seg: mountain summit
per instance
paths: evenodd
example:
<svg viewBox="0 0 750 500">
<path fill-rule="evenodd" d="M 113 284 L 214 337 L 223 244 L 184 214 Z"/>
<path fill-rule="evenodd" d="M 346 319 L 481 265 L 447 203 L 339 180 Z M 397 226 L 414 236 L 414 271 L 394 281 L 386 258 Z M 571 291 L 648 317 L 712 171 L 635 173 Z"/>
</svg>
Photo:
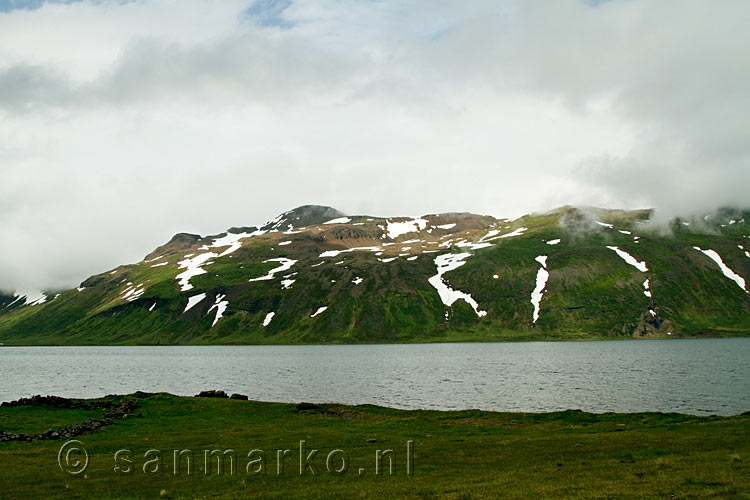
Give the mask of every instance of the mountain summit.
<svg viewBox="0 0 750 500">
<path fill-rule="evenodd" d="M 321 224 L 334 219 L 345 217 L 346 215 L 332 207 L 316 205 L 303 205 L 280 215 L 275 219 L 263 226 L 262 230 L 270 231 L 282 229 L 290 230 L 296 227 L 304 227 Z"/>
<path fill-rule="evenodd" d="M 667 226 L 654 226 L 649 210 L 630 211 L 567 207 L 511 220 L 467 213 L 449 213 L 407 217 L 348 216 L 331 207 L 307 205 L 288 211 L 262 226 L 236 227 L 214 236 L 179 233 L 136 264 L 123 265 L 86 279 L 78 288 L 55 294 L 0 296 L 0 343 L 12 344 L 136 344 L 354 342 L 563 339 L 616 337 L 663 337 L 750 334 L 750 297 L 746 280 L 750 275 L 748 211 L 726 210 L 689 219 L 676 219 Z"/>
</svg>

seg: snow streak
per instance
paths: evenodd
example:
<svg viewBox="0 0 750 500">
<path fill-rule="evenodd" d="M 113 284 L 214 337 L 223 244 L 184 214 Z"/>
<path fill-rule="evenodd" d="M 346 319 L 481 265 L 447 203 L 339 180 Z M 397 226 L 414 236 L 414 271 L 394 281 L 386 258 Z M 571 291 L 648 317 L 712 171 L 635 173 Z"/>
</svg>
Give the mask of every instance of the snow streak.
<svg viewBox="0 0 750 500">
<path fill-rule="evenodd" d="M 477 302 L 472 298 L 470 294 L 455 290 L 448 286 L 442 278 L 445 273 L 456 269 L 465 264 L 465 259 L 472 255 L 469 253 L 461 253 L 457 254 L 444 254 L 436 257 L 434 261 L 437 267 L 437 274 L 428 279 L 428 282 L 437 290 L 442 301 L 445 305 L 450 307 L 457 300 L 462 299 L 468 303 L 474 310 L 478 317 L 486 316 L 486 311 L 479 310 Z"/>
</svg>

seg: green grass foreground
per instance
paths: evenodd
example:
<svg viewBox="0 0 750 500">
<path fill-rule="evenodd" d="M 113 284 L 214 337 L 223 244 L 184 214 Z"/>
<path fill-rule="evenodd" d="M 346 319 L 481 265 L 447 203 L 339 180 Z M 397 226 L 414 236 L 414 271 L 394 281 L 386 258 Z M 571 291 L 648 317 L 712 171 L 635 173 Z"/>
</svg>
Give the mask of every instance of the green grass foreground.
<svg viewBox="0 0 750 500">
<path fill-rule="evenodd" d="M 750 416 L 700 417 L 677 414 L 592 414 L 576 411 L 540 414 L 481 412 L 404 411 L 372 406 L 312 405 L 308 408 L 289 404 L 137 393 L 126 398 L 139 400 L 141 415 L 116 420 L 116 424 L 78 437 L 91 457 L 86 471 L 76 476 L 62 472 L 57 455 L 65 440 L 0 442 L 0 498 L 7 500 L 19 498 L 309 498 L 313 499 L 356 498 L 466 499 L 485 498 L 750 498 Z M 0 429 L 14 433 L 38 433 L 100 416 L 100 411 L 25 407 L 0 407 Z M 235 450 L 234 474 L 228 458 L 220 475 L 214 458 L 209 476 L 203 471 L 204 450 Z M 174 474 L 174 451 L 190 449 L 196 456 L 189 474 L 185 454 L 180 463 L 180 474 Z M 318 450 L 300 476 L 300 441 L 305 441 L 306 453 Z M 326 458 L 335 449 L 344 450 L 331 455 L 330 468 L 339 468 L 346 457 L 348 469 L 340 476 L 326 469 Z M 380 476 L 375 473 L 377 449 L 383 451 Z M 289 451 L 280 472 L 277 450 Z M 116 462 L 114 456 L 119 449 L 130 449 Z M 389 474 L 389 456 L 394 459 L 394 474 Z M 70 452 L 70 464 L 83 456 Z"/>
</svg>

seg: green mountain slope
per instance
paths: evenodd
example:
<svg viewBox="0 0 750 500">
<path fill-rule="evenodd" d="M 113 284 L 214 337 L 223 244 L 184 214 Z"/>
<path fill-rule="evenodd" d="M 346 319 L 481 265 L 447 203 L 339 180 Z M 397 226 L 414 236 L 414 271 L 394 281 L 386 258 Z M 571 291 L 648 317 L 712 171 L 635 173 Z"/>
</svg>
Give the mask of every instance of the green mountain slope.
<svg viewBox="0 0 750 500">
<path fill-rule="evenodd" d="M 78 289 L 66 290 L 34 306 L 11 296 L 0 296 L 0 342 L 7 344 L 138 344 L 288 343 L 567 339 L 618 337 L 736 336 L 750 334 L 750 252 L 750 211 L 722 210 L 703 218 L 672 221 L 668 226 L 649 223 L 650 211 L 623 211 L 564 207 L 548 213 L 528 215 L 513 221 L 463 213 L 428 215 L 417 218 L 348 217 L 329 207 L 307 206 L 287 212 L 261 227 L 234 228 L 212 237 L 180 233 L 136 264 L 124 265 L 85 280 Z"/>
</svg>

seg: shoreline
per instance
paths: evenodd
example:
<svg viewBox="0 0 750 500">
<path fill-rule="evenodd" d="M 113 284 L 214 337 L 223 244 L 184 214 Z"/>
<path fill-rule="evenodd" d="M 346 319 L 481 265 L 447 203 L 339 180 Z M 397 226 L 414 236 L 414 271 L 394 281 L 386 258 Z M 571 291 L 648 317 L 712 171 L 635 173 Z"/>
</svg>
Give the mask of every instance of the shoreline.
<svg viewBox="0 0 750 500">
<path fill-rule="evenodd" d="M 366 498 L 451 499 L 466 498 L 695 498 L 699 497 L 738 498 L 750 489 L 750 413 L 727 417 L 707 417 L 659 413 L 593 414 L 574 410 L 541 414 L 473 411 L 396 410 L 372 405 L 300 404 L 268 403 L 220 397 L 179 397 L 163 393 L 135 393 L 123 396 L 81 400 L 67 408 L 28 405 L 0 407 L 0 428 L 17 439 L 0 442 L 0 476 L 4 499 L 43 498 L 281 498 L 340 499 L 360 496 Z M 75 430 L 73 441 L 57 436 L 59 429 L 68 435 Z M 45 439 L 27 440 L 28 435 L 43 435 Z M 120 410 L 104 417 L 113 407 Z"/>
<path fill-rule="evenodd" d="M 15 399 L 0 401 L 0 408 L 20 406 L 36 406 L 30 405 L 16 404 L 21 401 L 37 398 L 56 398 L 74 402 L 91 403 L 114 400 L 123 400 L 135 397 L 165 396 L 179 399 L 205 397 L 221 400 L 239 399 L 262 405 L 306 405 L 346 407 L 355 408 L 376 408 L 386 411 L 409 412 L 432 412 L 450 414 L 456 414 L 464 412 L 476 412 L 501 415 L 551 416 L 573 412 L 588 415 L 593 417 L 614 416 L 657 415 L 671 415 L 684 417 L 707 418 L 732 418 L 744 416 L 750 416 L 750 407 L 746 410 L 731 414 L 709 413 L 691 413 L 687 412 L 650 410 L 642 411 L 596 411 L 579 408 L 568 408 L 545 411 L 521 410 L 496 410 L 473 407 L 461 408 L 435 408 L 390 406 L 383 404 L 375 404 L 367 403 L 355 404 L 332 401 L 321 401 L 313 399 L 305 400 L 271 400 L 253 399 L 246 395 L 238 393 L 231 393 L 221 390 L 208 390 L 200 392 L 212 392 L 225 393 L 227 397 L 205 396 L 186 394 L 181 394 L 165 391 L 150 392 L 138 390 L 130 393 L 112 393 L 100 396 L 85 397 L 65 396 L 59 396 L 52 394 L 38 394 L 27 396 L 22 396 Z M 233 398 L 229 395 L 242 396 Z"/>
<path fill-rule="evenodd" d="M 275 343 L 250 343 L 240 342 L 218 343 L 188 343 L 168 344 L 146 343 L 92 343 L 88 344 L 28 343 L 0 343 L 0 347 L 213 347 L 220 346 L 224 347 L 241 346 L 324 346 L 409 345 L 456 344 L 549 343 L 587 342 L 657 341 L 721 339 L 750 339 L 750 333 L 738 335 L 727 335 L 713 334 L 637 337 L 554 337 L 534 339 L 530 338 L 474 339 L 437 339 L 433 340 L 419 339 L 395 342 L 315 342 L 309 343 L 297 342 Z"/>
</svg>

